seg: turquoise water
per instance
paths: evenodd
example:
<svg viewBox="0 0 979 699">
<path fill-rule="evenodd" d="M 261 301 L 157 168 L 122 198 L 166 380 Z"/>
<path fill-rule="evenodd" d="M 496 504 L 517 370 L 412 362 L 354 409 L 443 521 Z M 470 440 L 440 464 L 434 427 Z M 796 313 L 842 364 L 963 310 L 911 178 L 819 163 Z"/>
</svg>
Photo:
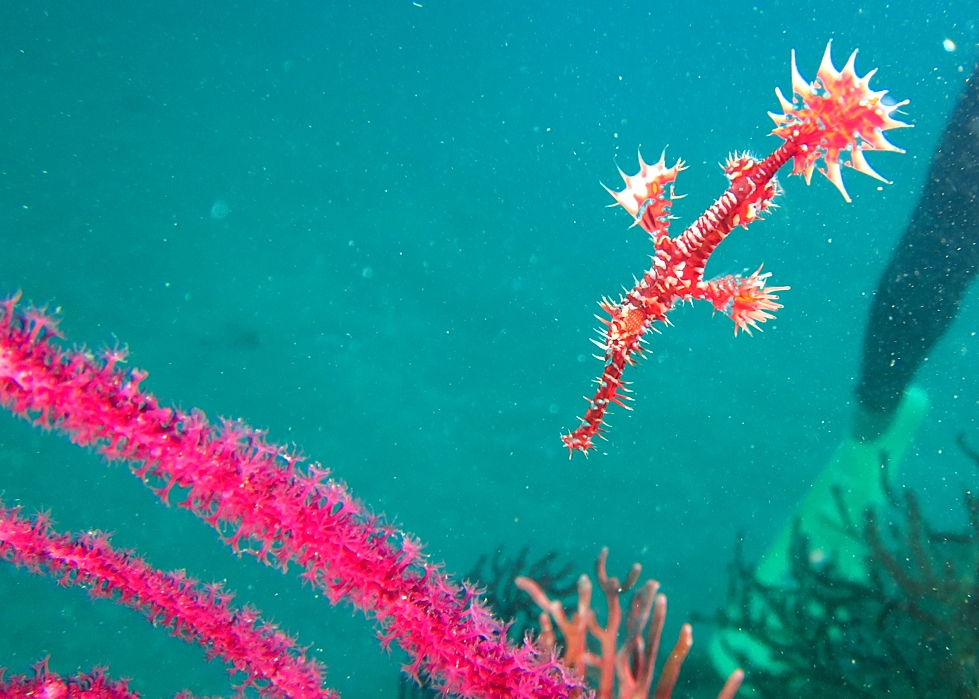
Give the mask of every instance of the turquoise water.
<svg viewBox="0 0 979 699">
<path fill-rule="evenodd" d="M 975 57 L 974 3 L 806 3 L 711 3 L 452 3 L 424 0 L 375 3 L 101 3 L 6 2 L 0 9 L 0 287 L 64 310 L 62 329 L 78 345 L 129 344 L 133 364 L 150 370 L 149 388 L 163 400 L 250 422 L 333 469 L 359 497 L 426 541 L 431 555 L 458 572 L 498 545 L 557 551 L 586 571 L 604 544 L 619 574 L 637 559 L 670 595 L 670 634 L 694 612 L 709 613 L 724 602 L 727 564 L 740 531 L 753 558 L 765 549 L 849 427 L 864 319 L 872 291 L 914 203 L 943 125 Z M 638 147 L 652 161 L 664 146 L 691 166 L 678 180 L 678 231 L 725 189 L 717 164 L 735 149 L 769 153 L 774 86 L 789 87 L 789 51 L 796 48 L 802 73 L 812 78 L 828 38 L 833 38 L 838 66 L 859 46 L 858 72 L 881 68 L 874 85 L 913 102 L 905 110 L 915 127 L 892 136 L 908 155 L 871 154 L 871 162 L 893 186 L 848 172 L 849 206 L 826 181 L 786 181 L 778 212 L 725 241 L 708 268 L 714 275 L 765 267 L 788 291 L 778 318 L 753 337 L 733 337 L 729 320 L 701 306 L 676 309 L 648 359 L 630 371 L 636 410 L 612 410 L 610 440 L 588 458 L 568 459 L 559 435 L 575 426 L 601 367 L 590 342 L 601 295 L 613 295 L 648 266 L 649 242 L 598 184 L 618 185 L 617 165 L 632 173 Z M 49 509 L 62 528 L 114 530 L 117 545 L 138 548 L 156 565 L 227 583 L 316 650 L 329 667 L 328 683 L 347 697 L 393 696 L 399 660 L 379 650 L 364 619 L 328 605 L 292 579 L 231 555 L 187 513 L 165 510 L 127 471 L 5 417 L 0 422 L 0 489 L 6 502 Z M 60 672 L 105 663 L 148 695 L 227 693 L 222 668 L 125 611 L 0 568 L 0 665 L 20 672 L 48 652 Z M 978 307 L 971 301 L 918 377 L 934 403 L 905 470 L 935 516 L 954 511 L 963 484 L 977 483 L 971 466 L 954 448 L 954 434 L 978 429 Z M 694 632 L 701 651 L 711 630 L 701 624 Z"/>
</svg>

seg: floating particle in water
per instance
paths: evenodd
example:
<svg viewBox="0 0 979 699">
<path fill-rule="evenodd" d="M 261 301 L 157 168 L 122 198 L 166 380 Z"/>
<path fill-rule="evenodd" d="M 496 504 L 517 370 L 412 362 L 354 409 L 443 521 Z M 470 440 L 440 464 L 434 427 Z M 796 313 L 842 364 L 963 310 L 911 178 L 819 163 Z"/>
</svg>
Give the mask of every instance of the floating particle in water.
<svg viewBox="0 0 979 699">
<path fill-rule="evenodd" d="M 229 205 L 223 200 L 219 199 L 214 202 L 210 210 L 210 215 L 212 219 L 219 220 L 223 219 L 229 214 Z"/>
</svg>

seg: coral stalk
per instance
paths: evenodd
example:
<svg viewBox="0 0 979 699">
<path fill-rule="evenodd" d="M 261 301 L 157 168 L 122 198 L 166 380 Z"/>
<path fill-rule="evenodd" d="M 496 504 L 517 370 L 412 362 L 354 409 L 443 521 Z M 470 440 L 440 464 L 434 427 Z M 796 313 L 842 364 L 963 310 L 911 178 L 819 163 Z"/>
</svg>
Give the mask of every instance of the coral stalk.
<svg viewBox="0 0 979 699">
<path fill-rule="evenodd" d="M 492 617 L 471 588 L 458 586 L 422 554 L 420 542 L 374 515 L 318 465 L 300 468 L 300 457 L 282 447 L 267 443 L 262 434 L 238 422 L 224 421 L 220 428 L 210 424 L 202 412 L 163 407 L 139 386 L 148 373 L 137 369 L 122 371 L 123 350 L 108 350 L 100 360 L 85 350 L 65 350 L 55 341 L 57 321 L 41 310 L 17 308 L 18 294 L 0 304 L 0 403 L 15 414 L 47 429 L 53 429 L 115 461 L 125 461 L 166 503 L 173 493 L 182 493 L 180 504 L 214 527 L 236 551 L 250 552 L 267 564 L 287 568 L 290 562 L 302 567 L 301 577 L 322 590 L 333 604 L 344 599 L 376 620 L 383 644 L 397 642 L 410 656 L 409 673 L 428 675 L 442 691 L 472 697 L 556 699 L 583 695 L 581 683 L 557 660 L 528 644 L 516 648 L 507 641 L 503 625 Z"/>
<path fill-rule="evenodd" d="M 64 678 L 49 671 L 46 660 L 36 665 L 34 676 L 15 675 L 8 678 L 4 676 L 4 672 L 0 668 L 0 699 L 141 699 L 140 695 L 130 691 L 125 681 L 115 681 L 108 678 L 101 669 L 85 674 Z M 189 695 L 183 695 L 182 699 L 190 699 Z"/>
<path fill-rule="evenodd" d="M 231 596 L 216 585 L 202 587 L 179 572 L 166 574 L 151 567 L 135 556 L 112 548 L 106 536 L 97 532 L 69 535 L 56 533 L 42 515 L 30 521 L 20 516 L 19 509 L 6 509 L 0 502 L 0 559 L 56 579 L 62 586 L 84 586 L 95 597 L 110 598 L 139 611 L 151 621 L 171 629 L 174 635 L 203 646 L 209 655 L 227 662 L 248 677 L 243 686 L 254 685 L 269 699 L 336 699 L 336 693 L 322 689 L 322 666 L 307 659 L 291 638 L 271 625 L 263 623 L 254 609 L 230 607 Z"/>
</svg>

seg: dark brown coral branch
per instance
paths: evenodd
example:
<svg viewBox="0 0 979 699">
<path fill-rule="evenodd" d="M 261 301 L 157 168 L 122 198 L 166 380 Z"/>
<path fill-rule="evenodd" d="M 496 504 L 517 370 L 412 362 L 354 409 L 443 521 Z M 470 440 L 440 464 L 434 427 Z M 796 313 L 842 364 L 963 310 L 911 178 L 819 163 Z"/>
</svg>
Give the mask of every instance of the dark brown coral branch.
<svg viewBox="0 0 979 699">
<path fill-rule="evenodd" d="M 855 581 L 830 562 L 813 557 L 808 540 L 796 526 L 790 549 L 790 582 L 775 586 L 758 583 L 752 566 L 745 565 L 738 545 L 727 609 L 720 614 L 722 626 L 739 629 L 764 649 L 772 663 L 749 666 L 751 685 L 762 699 L 833 697 L 837 699 L 975 699 L 979 694 L 979 567 L 979 499 L 967 491 L 963 499 L 969 526 L 957 532 L 939 532 L 929 525 L 913 492 L 906 491 L 888 494 L 889 510 L 865 513 L 863 525 L 855 532 L 867 549 L 865 580 Z M 744 664 L 750 659 L 736 647 L 726 649 Z"/>
</svg>

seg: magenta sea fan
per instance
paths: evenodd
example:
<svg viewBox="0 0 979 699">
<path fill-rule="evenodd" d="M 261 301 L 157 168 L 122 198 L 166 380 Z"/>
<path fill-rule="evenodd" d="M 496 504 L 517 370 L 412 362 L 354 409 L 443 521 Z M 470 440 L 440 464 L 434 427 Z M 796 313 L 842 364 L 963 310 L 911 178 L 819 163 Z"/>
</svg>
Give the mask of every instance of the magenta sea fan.
<svg viewBox="0 0 979 699">
<path fill-rule="evenodd" d="M 18 294 L 0 303 L 0 404 L 38 426 L 60 432 L 76 444 L 92 448 L 112 461 L 123 461 L 165 501 L 179 491 L 180 504 L 214 527 L 234 549 L 254 554 L 265 563 L 285 569 L 292 563 L 302 567 L 302 578 L 323 591 L 333 603 L 346 600 L 375 620 L 384 644 L 395 642 L 409 654 L 408 672 L 429 677 L 442 691 L 468 697 L 560 698 L 582 696 L 587 690 L 556 658 L 528 643 L 516 647 L 507 641 L 504 626 L 491 615 L 472 590 L 458 585 L 422 555 L 418 541 L 373 514 L 317 464 L 304 466 L 296 454 L 266 441 L 263 434 L 239 422 L 210 423 L 202 412 L 163 407 L 139 386 L 148 373 L 118 366 L 125 354 L 115 349 L 98 358 L 88 350 L 66 350 L 57 340 L 56 322 L 43 311 L 18 307 Z"/>
</svg>

